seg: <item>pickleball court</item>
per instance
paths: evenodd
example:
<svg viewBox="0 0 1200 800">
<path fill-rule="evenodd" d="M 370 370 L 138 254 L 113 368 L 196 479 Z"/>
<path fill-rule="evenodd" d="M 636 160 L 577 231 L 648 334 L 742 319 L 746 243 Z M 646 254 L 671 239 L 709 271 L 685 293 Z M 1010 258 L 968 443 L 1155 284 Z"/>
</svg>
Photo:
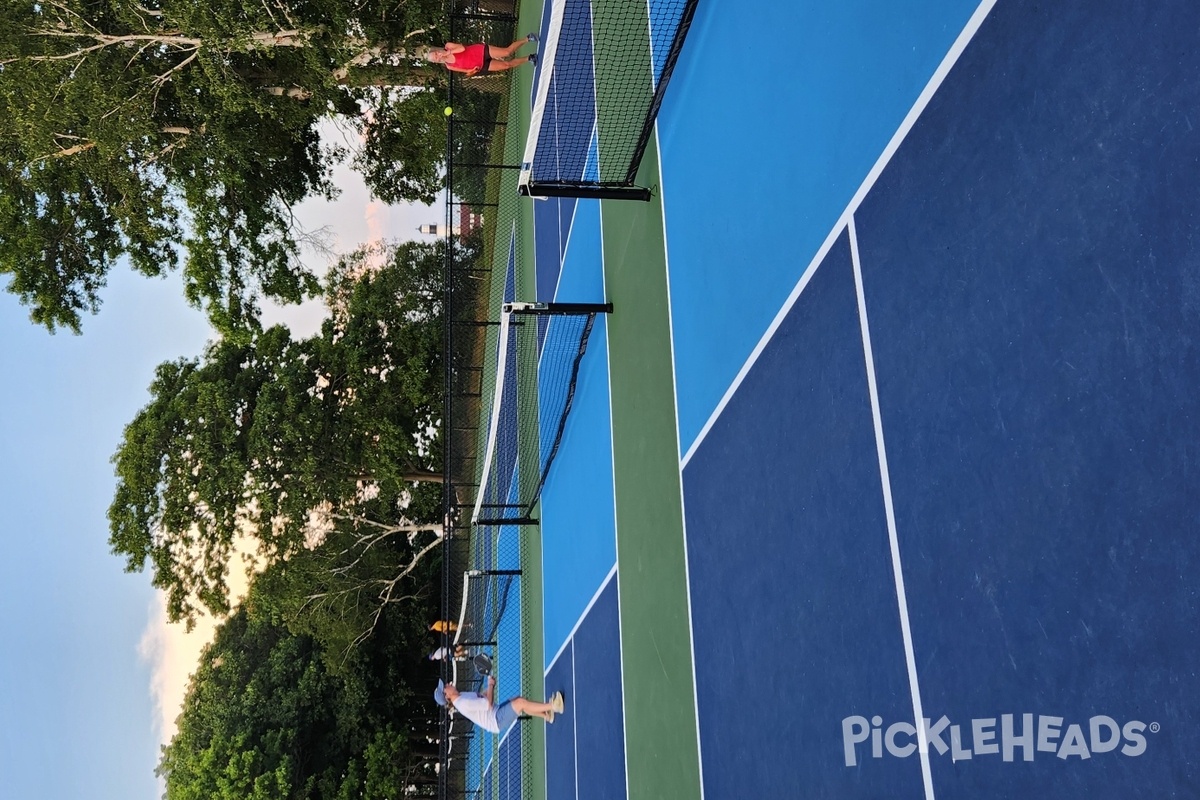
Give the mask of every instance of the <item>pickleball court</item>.
<svg viewBox="0 0 1200 800">
<path fill-rule="evenodd" d="M 545 732 L 545 776 L 523 776 L 548 797 L 1112 798 L 1196 796 L 1200 585 L 1196 475 L 1200 456 L 1198 219 L 1200 10 L 1190 4 L 971 2 L 773 4 L 701 1 L 658 119 L 657 144 L 638 177 L 656 190 L 652 202 L 533 200 L 538 300 L 613 301 L 584 358 L 574 407 L 540 505 L 546 692 L 567 691 L 569 712 Z"/>
</svg>

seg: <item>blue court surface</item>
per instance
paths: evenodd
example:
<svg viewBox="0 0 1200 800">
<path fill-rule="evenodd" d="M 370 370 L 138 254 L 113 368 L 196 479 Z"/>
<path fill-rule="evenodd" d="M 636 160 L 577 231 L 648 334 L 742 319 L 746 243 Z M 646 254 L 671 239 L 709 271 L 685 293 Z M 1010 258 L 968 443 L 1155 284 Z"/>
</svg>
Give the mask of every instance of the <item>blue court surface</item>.
<svg viewBox="0 0 1200 800">
<path fill-rule="evenodd" d="M 611 574 L 586 610 L 579 627 L 554 659 L 547 673 L 547 685 L 559 687 L 571 701 L 566 714 L 559 717 L 547 732 L 547 797 L 576 797 L 616 799 L 626 797 L 623 722 L 620 688 L 621 675 L 619 629 L 617 588 Z"/>
<path fill-rule="evenodd" d="M 920 798 L 1200 798 L 1200 347 L 1200 5 L 1180 0 L 1159 3 L 930 0 L 906 4 L 702 0 L 659 118 L 660 195 L 664 214 L 678 432 L 698 722 L 678 736 L 697 738 L 705 797 Z M 543 499 L 547 689 L 567 687 L 574 707 L 547 732 L 548 798 L 635 797 L 625 772 L 609 391 L 610 365 L 601 327 L 586 360 L 578 405 Z M 598 202 L 535 204 L 539 299 L 593 300 L 605 290 Z M 763 30 L 784 32 L 776 47 L 757 44 Z"/>
</svg>

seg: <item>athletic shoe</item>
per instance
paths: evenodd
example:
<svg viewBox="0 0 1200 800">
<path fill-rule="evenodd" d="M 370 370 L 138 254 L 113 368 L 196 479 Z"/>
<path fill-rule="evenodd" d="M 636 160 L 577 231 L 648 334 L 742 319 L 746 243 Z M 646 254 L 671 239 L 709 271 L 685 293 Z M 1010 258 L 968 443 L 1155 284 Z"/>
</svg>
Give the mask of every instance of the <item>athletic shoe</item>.
<svg viewBox="0 0 1200 800">
<path fill-rule="evenodd" d="M 551 710 L 547 712 L 546 723 L 549 724 L 553 724 L 555 716 L 555 711 Z"/>
<path fill-rule="evenodd" d="M 533 53 L 527 56 L 528 63 L 532 65 L 536 66 L 538 62 L 538 53 Z"/>
<path fill-rule="evenodd" d="M 556 692 L 552 697 L 550 701 L 553 711 L 560 714 L 564 712 L 565 704 L 563 694 L 560 692 Z"/>
<path fill-rule="evenodd" d="M 533 32 L 528 33 L 526 37 L 527 41 L 536 43 L 540 41 L 537 33 Z"/>
</svg>

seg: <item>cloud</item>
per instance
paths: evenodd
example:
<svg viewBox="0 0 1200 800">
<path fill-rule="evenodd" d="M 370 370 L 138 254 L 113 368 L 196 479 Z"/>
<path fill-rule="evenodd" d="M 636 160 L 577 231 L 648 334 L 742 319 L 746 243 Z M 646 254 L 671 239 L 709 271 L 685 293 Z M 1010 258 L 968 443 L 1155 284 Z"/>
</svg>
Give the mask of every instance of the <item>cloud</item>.
<svg viewBox="0 0 1200 800">
<path fill-rule="evenodd" d="M 388 218 L 389 206 L 379 201 L 371 201 L 366 204 L 365 211 L 365 218 L 368 241 L 374 241 L 387 238 L 391 234 Z"/>
<path fill-rule="evenodd" d="M 139 656 L 151 666 L 150 690 L 155 710 L 155 734 L 161 744 L 167 744 L 176 732 L 176 720 L 182 706 L 189 680 L 195 669 L 204 646 L 211 641 L 215 631 L 215 623 L 209 618 L 201 619 L 190 633 L 182 623 L 169 623 L 167 616 L 165 598 L 160 592 L 153 603 L 150 620 L 142 635 L 138 648 Z"/>
<path fill-rule="evenodd" d="M 165 595 L 158 591 L 150 611 L 150 619 L 139 640 L 138 654 L 151 668 L 150 691 L 155 711 L 155 733 L 161 745 L 169 743 L 177 729 L 176 721 L 181 711 L 191 677 L 195 673 L 203 648 L 212 641 L 219 623 L 208 615 L 200 616 L 190 633 L 183 623 L 173 623 L 168 620 Z M 249 580 L 242 566 L 244 557 L 253 555 L 253 542 L 245 537 L 238 537 L 228 579 L 231 596 L 239 602 L 247 591 Z"/>
</svg>

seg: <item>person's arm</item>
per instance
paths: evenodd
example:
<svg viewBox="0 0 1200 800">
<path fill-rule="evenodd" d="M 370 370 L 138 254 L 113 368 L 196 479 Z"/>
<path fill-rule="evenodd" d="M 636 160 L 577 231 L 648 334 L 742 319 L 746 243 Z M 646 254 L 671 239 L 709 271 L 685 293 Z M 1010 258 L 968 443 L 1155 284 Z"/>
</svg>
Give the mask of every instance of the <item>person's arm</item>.
<svg viewBox="0 0 1200 800">
<path fill-rule="evenodd" d="M 494 707 L 495 678 L 490 674 L 486 679 L 486 688 L 484 692 L 484 696 L 487 700 L 489 709 Z"/>
<path fill-rule="evenodd" d="M 447 42 L 444 47 L 445 51 L 453 54 L 464 51 L 466 49 L 464 45 L 456 42 Z"/>
</svg>

